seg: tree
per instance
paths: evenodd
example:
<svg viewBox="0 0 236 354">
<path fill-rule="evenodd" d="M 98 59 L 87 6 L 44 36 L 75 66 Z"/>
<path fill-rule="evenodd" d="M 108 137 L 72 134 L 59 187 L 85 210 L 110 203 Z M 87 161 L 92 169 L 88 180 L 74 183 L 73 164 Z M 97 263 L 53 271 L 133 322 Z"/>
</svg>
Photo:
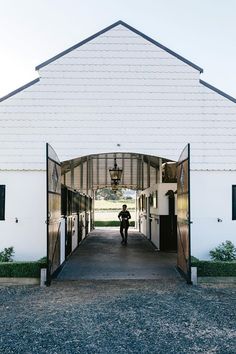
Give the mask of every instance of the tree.
<svg viewBox="0 0 236 354">
<path fill-rule="evenodd" d="M 96 192 L 96 199 L 113 200 L 118 200 L 122 198 L 123 196 L 123 194 L 122 189 L 117 189 L 116 193 L 110 188 L 101 188 L 103 189 L 98 189 Z"/>
<path fill-rule="evenodd" d="M 13 260 L 14 248 L 12 247 L 8 247 L 10 248 L 4 248 L 4 250 L 0 252 L 0 262 L 12 262 Z"/>
<path fill-rule="evenodd" d="M 232 261 L 236 260 L 236 249 L 234 245 L 231 241 L 227 240 L 227 241 L 221 243 L 219 246 L 212 250 L 210 252 L 211 259 L 212 259 L 215 261 Z"/>
</svg>

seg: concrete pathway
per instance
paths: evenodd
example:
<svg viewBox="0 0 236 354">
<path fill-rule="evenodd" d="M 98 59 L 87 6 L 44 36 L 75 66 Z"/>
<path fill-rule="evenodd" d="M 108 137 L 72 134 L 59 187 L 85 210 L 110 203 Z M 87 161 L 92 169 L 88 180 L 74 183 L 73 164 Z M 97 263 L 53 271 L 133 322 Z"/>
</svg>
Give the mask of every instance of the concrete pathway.
<svg viewBox="0 0 236 354">
<path fill-rule="evenodd" d="M 119 229 L 105 229 L 93 230 L 89 235 L 81 244 L 70 257 L 59 274 L 56 280 L 85 280 L 138 279 L 163 279 L 176 280 L 181 278 L 175 268 L 176 264 L 176 254 L 172 253 L 165 253 L 156 251 L 152 244 L 137 231 L 130 229 L 129 231 L 128 246 L 121 245 L 121 239 L 119 233 Z"/>
</svg>

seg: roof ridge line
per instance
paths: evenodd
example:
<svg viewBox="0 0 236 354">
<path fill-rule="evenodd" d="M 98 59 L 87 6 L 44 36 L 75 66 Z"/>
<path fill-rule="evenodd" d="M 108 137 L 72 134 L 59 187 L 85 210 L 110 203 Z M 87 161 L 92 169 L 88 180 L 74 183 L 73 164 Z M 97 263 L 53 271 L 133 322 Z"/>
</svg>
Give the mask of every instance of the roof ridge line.
<svg viewBox="0 0 236 354">
<path fill-rule="evenodd" d="M 221 95 L 235 103 L 236 103 L 236 98 L 235 98 L 232 96 L 231 96 L 219 89 L 214 86 L 213 86 L 205 81 L 204 81 L 200 79 L 199 81 L 200 83 L 201 84 L 210 89 Z"/>
<path fill-rule="evenodd" d="M 187 64 L 191 66 L 195 69 L 199 71 L 201 72 L 199 73 L 203 73 L 203 68 L 200 67 L 190 61 L 177 53 L 173 51 L 167 47 L 158 42 L 152 38 L 146 35 L 140 31 L 131 26 L 126 23 L 122 21 L 118 21 L 122 23 L 121 24 L 135 33 L 141 36 L 145 39 L 154 44 L 162 49 L 166 51 L 170 54 L 174 56 Z"/>
<path fill-rule="evenodd" d="M 49 59 L 40 64 L 35 67 L 35 70 L 38 70 L 43 67 L 58 59 L 66 54 L 88 42 L 102 34 L 119 25 L 122 25 L 128 29 L 144 38 L 146 40 L 166 51 L 170 54 L 174 56 L 178 59 L 182 61 L 195 69 L 203 73 L 203 69 L 185 58 L 168 48 L 155 40 L 148 36 L 121 20 L 120 20 L 90 36 L 78 43 L 61 52 Z"/>
<path fill-rule="evenodd" d="M 111 25 L 90 36 L 65 50 L 59 53 L 51 58 L 40 64 L 35 67 L 35 70 L 38 70 L 43 67 L 47 65 L 61 57 L 75 49 L 79 47 L 97 37 L 102 34 L 119 25 L 124 23 L 120 20 Z"/>
<path fill-rule="evenodd" d="M 2 97 L 0 97 L 0 102 L 1 102 L 20 92 L 29 87 L 40 81 L 40 78 L 37 78 L 20 87 L 13 91 Z"/>
</svg>

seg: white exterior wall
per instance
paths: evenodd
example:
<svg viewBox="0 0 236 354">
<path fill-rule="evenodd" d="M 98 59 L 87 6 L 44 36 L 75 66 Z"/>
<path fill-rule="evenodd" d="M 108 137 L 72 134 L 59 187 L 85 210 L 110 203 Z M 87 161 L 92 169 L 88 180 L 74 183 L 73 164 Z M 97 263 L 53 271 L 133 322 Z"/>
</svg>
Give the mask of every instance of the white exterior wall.
<svg viewBox="0 0 236 354">
<path fill-rule="evenodd" d="M 61 161 L 95 153 L 118 152 L 134 152 L 148 154 L 176 160 L 186 143 L 191 143 L 192 158 L 191 163 L 193 169 L 236 169 L 236 140 L 235 136 L 236 126 L 236 106 L 233 102 L 204 86 L 199 81 L 199 71 L 121 25 L 119 25 L 39 69 L 40 81 L 0 103 L 0 136 L 1 140 L 0 169 L 45 169 L 44 155 L 45 151 L 45 142 L 49 142 L 55 149 Z"/>
<path fill-rule="evenodd" d="M 222 242 L 226 240 L 231 240 L 236 246 L 236 220 L 232 220 L 232 185 L 236 184 L 236 171 L 213 171 L 191 171 L 191 221 L 193 222 L 191 225 L 191 251 L 192 255 L 201 259 L 209 259 L 209 251 L 213 248 L 217 246 Z M 218 217 L 222 222 L 217 221 Z"/>
<path fill-rule="evenodd" d="M 6 184 L 6 190 L 5 219 L 0 221 L 0 249 L 7 247 L 13 246 L 15 253 L 14 260 L 37 260 L 47 255 L 46 254 L 46 177 L 44 172 L 36 171 L 9 171 L 0 172 L 0 184 Z M 16 217 L 18 219 L 18 223 L 14 222 Z"/>
<path fill-rule="evenodd" d="M 45 143 L 49 142 L 56 151 L 61 161 L 96 153 L 121 152 L 134 152 L 158 156 L 176 161 L 187 142 L 191 144 L 192 201 L 195 220 L 192 228 L 193 242 L 193 255 L 205 257 L 209 245 L 231 237 L 234 232 L 234 223 L 229 220 L 215 225 L 205 206 L 210 205 L 216 194 L 212 186 L 205 195 L 205 204 L 200 206 L 199 188 L 208 183 L 208 178 L 202 170 L 223 171 L 225 178 L 221 183 L 222 191 L 228 188 L 227 180 L 232 176 L 231 170 L 236 171 L 236 104 L 201 84 L 199 71 L 123 26 L 119 25 L 39 69 L 40 81 L 5 100 L 0 103 L 0 181 L 7 186 L 7 208 L 8 217 L 6 221 L 0 221 L 0 248 L 15 243 L 16 251 L 23 257 L 34 259 L 45 255 L 45 244 L 42 240 L 45 236 L 45 188 L 43 175 L 32 170 L 45 171 Z M 223 194 L 223 202 L 219 206 L 224 214 L 223 204 L 231 206 L 231 194 Z M 203 232 L 203 224 L 204 230 L 209 230 L 209 244 L 205 237 L 200 243 Z M 15 211 L 18 211 L 23 218 L 19 217 L 19 224 L 14 224 Z M 26 189 L 33 191 L 23 198 L 24 203 L 19 201 L 18 195 L 22 197 Z M 19 179 L 19 172 L 14 170 L 25 170 L 24 177 Z M 39 178 L 37 192 L 33 187 Z M 225 226 L 224 233 L 218 231 Z M 6 183 L 1 180 L 6 177 Z M 20 187 L 20 181 L 24 187 Z"/>
</svg>

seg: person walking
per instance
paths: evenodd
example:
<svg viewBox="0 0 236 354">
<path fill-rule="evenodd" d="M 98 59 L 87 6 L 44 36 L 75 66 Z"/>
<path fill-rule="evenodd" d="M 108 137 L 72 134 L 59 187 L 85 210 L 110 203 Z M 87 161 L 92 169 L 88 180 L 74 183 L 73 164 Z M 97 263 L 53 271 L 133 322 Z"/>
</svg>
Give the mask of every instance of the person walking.
<svg viewBox="0 0 236 354">
<path fill-rule="evenodd" d="M 127 205 L 124 204 L 122 207 L 122 211 L 120 211 L 119 215 L 118 213 L 118 217 L 120 221 L 120 232 L 122 239 L 121 243 L 124 245 L 127 245 L 128 230 L 129 226 L 129 219 L 131 219 L 131 216 L 128 210 L 127 209 Z M 125 233 L 122 231 L 125 230 Z"/>
</svg>

